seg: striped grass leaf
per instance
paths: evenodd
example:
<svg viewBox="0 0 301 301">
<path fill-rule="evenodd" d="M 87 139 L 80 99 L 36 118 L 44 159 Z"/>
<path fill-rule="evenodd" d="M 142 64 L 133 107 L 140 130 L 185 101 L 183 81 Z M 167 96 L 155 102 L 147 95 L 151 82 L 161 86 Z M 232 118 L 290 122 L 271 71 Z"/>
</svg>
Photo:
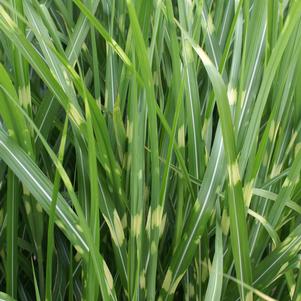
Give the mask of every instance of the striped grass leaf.
<svg viewBox="0 0 301 301">
<path fill-rule="evenodd" d="M 293 0 L 281 1 L 215 0 L 197 1 L 119 1 L 80 0 L 61 1 L 13 0 L 0 2 L 0 290 L 4 299 L 90 300 L 210 300 L 300 300 L 300 293 L 300 151 L 300 89 L 298 82 L 300 75 L 300 2 Z"/>
<path fill-rule="evenodd" d="M 250 147 L 254 142 L 259 126 L 259 121 L 265 105 L 269 92 L 271 86 L 283 53 L 285 49 L 291 35 L 299 19 L 301 12 L 301 6 L 299 2 L 294 2 L 292 7 L 290 11 L 290 17 L 288 18 L 275 47 L 273 50 L 266 69 L 264 75 L 262 82 L 257 98 L 260 101 L 256 101 L 246 136 L 245 142 L 241 152 L 241 156 L 240 160 L 242 166 L 244 166 L 251 148 Z"/>
<path fill-rule="evenodd" d="M 132 63 L 124 51 L 110 35 L 107 31 L 102 25 L 93 15 L 85 5 L 78 0 L 73 0 L 74 2 L 93 25 L 97 30 L 104 38 L 119 56 L 122 60 L 129 68 L 132 71 L 134 71 Z"/>
<path fill-rule="evenodd" d="M 229 185 L 229 196 L 230 218 L 231 235 L 236 238 L 232 242 L 232 246 L 238 279 L 244 283 L 250 284 L 252 280 L 251 275 L 251 268 L 249 256 L 247 234 L 243 196 L 236 153 L 234 133 L 231 127 L 232 122 L 230 110 L 226 93 L 226 89 L 222 79 L 218 72 L 204 51 L 190 39 L 188 40 L 201 59 L 211 80 L 217 99 L 221 122 L 221 126 L 223 134 L 223 140 L 228 163 Z M 170 290 L 174 285 L 175 281 L 179 276 L 172 270 L 168 276 L 170 276 L 171 280 L 166 277 L 164 282 L 168 283 L 166 292 L 168 297 Z M 242 300 L 246 298 L 251 300 L 252 296 L 245 291 L 244 287 L 241 287 L 240 289 Z"/>
<path fill-rule="evenodd" d="M 150 237 L 151 251 L 149 265 L 147 273 L 147 281 L 149 285 L 147 292 L 147 300 L 154 300 L 155 296 L 156 278 L 155 278 L 157 267 L 159 233 L 159 229 L 161 222 L 164 208 L 162 208 L 159 202 L 159 176 L 158 143 L 157 124 L 155 106 L 155 96 L 152 84 L 152 78 L 151 71 L 148 60 L 148 55 L 135 9 L 132 2 L 128 0 L 127 4 L 131 23 L 131 27 L 134 33 L 136 53 L 139 61 L 142 74 L 144 74 L 144 84 L 146 95 L 148 112 L 150 139 L 151 157 L 151 175 L 152 173 L 151 198 L 152 202 L 150 207 L 151 213 Z"/>
<path fill-rule="evenodd" d="M 16 147 L 5 133 L 1 133 L 1 144 L 3 152 L 2 158 L 8 164 L 7 160 L 11 160 L 11 164 L 15 167 L 11 167 L 15 173 L 19 166 L 20 175 L 18 174 L 19 179 L 23 182 L 25 186 L 30 190 L 33 184 L 35 187 L 30 191 L 37 200 L 42 195 L 44 201 L 41 205 L 43 209 L 49 212 L 49 210 L 51 199 L 51 185 L 49 181 L 41 172 L 35 164 L 19 149 L 19 155 L 23 159 L 19 159 L 15 151 L 12 150 Z M 90 239 L 90 246 L 88 246 L 79 230 L 75 228 L 76 222 L 73 220 L 76 219 L 72 210 L 66 204 L 64 209 L 59 208 L 59 196 L 58 199 L 58 210 L 59 215 L 62 219 L 63 229 L 65 224 L 69 225 L 66 227 L 72 229 L 71 235 L 80 243 L 77 246 L 81 254 L 90 249 L 94 252 L 93 261 L 94 259 L 94 268 L 97 261 L 101 268 L 106 269 L 105 278 L 104 280 L 100 275 L 99 269 L 96 269 L 97 276 L 103 295 L 106 296 L 110 295 L 114 298 L 114 293 L 112 283 L 112 277 L 103 259 L 99 255 L 98 257 L 93 244 L 91 247 L 91 236 L 87 237 Z M 78 214 L 80 214 L 80 221 L 85 224 L 77 227 L 87 227 L 85 220 L 76 196 L 72 188 L 72 185 L 66 173 L 47 144 L 43 139 L 41 135 L 40 138 L 54 162 L 60 166 L 59 172 L 73 201 Z M 19 110 L 20 108 L 12 95 L 13 89 L 10 90 L 5 90 L 6 95 L 12 104 L 16 105 Z M 32 120 L 26 115 L 29 122 Z M 34 124 L 32 123 L 33 128 L 37 130 Z M 65 204 L 62 200 L 62 206 Z"/>
<path fill-rule="evenodd" d="M 85 108 L 87 128 L 88 152 L 90 184 L 90 212 L 88 221 L 90 226 L 94 242 L 96 249 L 99 249 L 100 241 L 98 232 L 99 220 L 99 198 L 98 179 L 97 162 L 95 142 L 90 108 L 86 96 L 84 99 L 85 104 Z M 92 300 L 97 298 L 98 293 L 96 280 L 94 274 L 93 261 L 94 260 L 90 259 L 88 264 L 87 275 L 88 275 L 86 291 L 85 298 Z"/>
<path fill-rule="evenodd" d="M 15 23 L 10 17 L 4 9 L 2 5 L 0 8 L 1 28 L 4 33 L 18 48 L 22 53 L 22 54 L 31 65 L 35 67 L 36 70 L 49 88 L 67 111 L 70 113 L 70 118 L 78 128 L 83 123 L 83 119 L 82 115 L 77 107 L 68 103 L 68 97 L 62 88 L 56 80 L 50 71 L 47 65 L 34 48 L 27 40 L 23 33 L 19 29 Z"/>
<path fill-rule="evenodd" d="M 104 188 L 101 188 L 101 193 L 103 202 L 100 203 L 100 208 L 104 215 L 106 221 L 109 227 L 112 234 L 112 238 L 114 243 L 114 250 L 116 247 L 116 255 L 118 259 L 121 276 L 125 284 L 126 278 L 127 278 L 125 268 L 126 256 L 124 235 L 121 222 L 118 214 L 116 210 L 112 208 L 109 201 L 108 203 L 108 198 L 104 191 Z M 78 214 L 82 215 L 82 211 L 78 203 L 78 201 L 74 191 L 73 191 L 71 182 L 67 175 L 65 171 L 62 167 L 60 163 L 56 158 L 49 146 L 31 120 L 27 115 L 24 115 L 37 133 L 48 153 L 56 165 L 57 163 L 59 167 L 59 172 L 70 195 L 71 199 L 75 202 L 74 206 L 79 210 Z M 79 246 L 81 250 L 87 250 L 87 245 L 81 237 L 78 231 L 73 228 L 81 242 Z M 11 100 L 13 100 L 12 96 L 6 91 Z M 82 222 L 85 224 L 83 216 L 81 218 Z M 108 275 L 109 279 L 109 283 L 111 275 Z M 20 106 L 17 106 L 19 110 L 20 110 Z M 23 110 L 21 114 L 25 114 Z M 94 269 L 95 267 L 95 259 L 94 261 Z M 45 195 L 47 196 L 49 202 L 49 196 Z M 74 222 L 71 223 L 74 224 Z"/>
<path fill-rule="evenodd" d="M 32 26 L 37 32 L 37 36 L 41 42 L 44 46 L 46 57 L 48 57 L 49 63 L 52 67 L 55 73 L 60 84 L 64 91 L 70 91 L 70 93 L 65 92 L 72 97 L 70 98 L 73 99 L 76 106 L 77 106 L 76 100 L 74 98 L 74 92 L 69 88 L 67 83 L 62 79 L 66 77 L 65 76 L 64 71 L 60 65 L 57 59 L 62 59 L 62 57 L 56 58 L 53 53 L 49 51 L 48 47 L 53 48 L 47 42 L 42 33 L 42 30 L 45 34 L 46 30 L 41 21 L 39 24 L 39 18 L 36 14 L 33 19 L 34 11 L 28 6 L 27 10 L 33 23 Z M 113 179 L 118 186 L 117 186 L 116 190 L 116 194 L 121 198 L 120 189 L 121 189 L 118 183 L 119 173 L 118 168 L 115 163 L 115 162 L 112 158 L 112 151 L 108 157 L 110 160 L 110 164 L 113 163 L 114 165 L 111 170 L 113 171 Z M 97 116 L 98 120 L 97 124 L 105 127 L 104 120 L 99 123 L 100 119 L 103 115 L 93 114 L 93 116 Z M 104 162 L 103 164 L 107 170 L 109 176 L 111 176 L 111 172 L 108 168 L 109 164 Z M 95 103 L 90 102 L 90 104 L 94 106 L 93 108 L 93 112 L 97 111 Z M 110 152 L 110 147 L 108 138 L 108 134 L 105 138 Z M 81 87 L 78 75 L 76 79 L 77 81 L 77 87 Z M 102 160 L 108 161 L 105 155 L 102 155 Z M 67 66 L 65 61 L 65 67 L 72 70 L 71 66 Z M 106 131 L 101 131 L 103 137 L 106 133 Z M 98 152 L 98 158 L 102 153 L 103 152 Z M 87 99 L 91 99 L 90 95 Z M 82 139 L 79 136 L 78 139 Z"/>
<path fill-rule="evenodd" d="M 185 95 L 186 93 L 185 101 L 187 101 L 186 107 L 187 112 L 186 114 L 188 138 L 188 155 L 191 159 L 189 161 L 189 173 L 198 178 L 202 177 L 204 162 L 204 151 L 202 148 L 203 143 L 201 137 L 201 124 L 199 118 L 201 114 L 201 110 L 199 100 L 199 95 L 197 87 L 196 69 L 195 66 L 193 56 L 194 55 L 190 44 L 186 40 L 183 35 L 182 42 L 182 49 L 183 63 L 185 78 Z M 180 19 L 184 24 L 184 20 L 188 20 L 188 16 L 184 13 L 190 9 L 183 7 L 180 11 Z M 190 27 L 190 24 L 187 24 L 187 27 Z"/>
<path fill-rule="evenodd" d="M 143 269 L 142 253 L 143 233 L 143 226 L 145 223 L 143 202 L 138 201 L 144 198 L 144 183 L 145 165 L 144 158 L 142 155 L 144 151 L 145 127 L 146 108 L 145 103 L 142 105 L 143 98 L 139 96 L 139 89 L 134 79 L 130 84 L 131 99 L 127 131 L 129 151 L 128 170 L 130 167 L 130 201 L 131 229 L 129 240 L 128 272 L 129 276 L 129 280 L 128 284 L 129 290 L 129 295 L 132 300 L 138 300 L 140 296 L 144 296 L 145 271 Z"/>
<path fill-rule="evenodd" d="M 299 235 L 300 227 L 297 227 L 288 237 L 273 250 L 273 252 L 263 259 L 255 270 L 254 275 L 254 285 L 259 288 L 262 288 L 267 286 L 274 282 L 281 274 L 283 274 L 286 268 L 291 261 L 292 260 L 296 260 L 296 257 L 294 255 L 300 248 L 300 239 Z"/>
<path fill-rule="evenodd" d="M 88 34 L 89 25 L 86 18 L 82 14 L 78 20 L 75 26 L 67 45 L 65 53 L 67 59 L 70 65 L 74 65 L 78 58 L 79 52 Z M 36 116 L 36 123 L 40 124 L 40 128 L 41 132 L 45 128 L 45 132 L 49 132 L 51 125 L 50 121 L 52 117 L 59 109 L 58 104 L 54 96 L 48 96 L 52 98 L 50 101 L 46 99 L 42 100 L 43 106 L 39 106 L 39 110 Z M 46 7 L 42 6 L 41 9 L 48 17 L 49 13 Z M 56 42 L 59 38 L 56 34 L 51 34 L 51 36 Z M 93 9 L 96 9 L 98 1 L 94 1 Z M 55 44 L 59 44 L 58 49 L 62 48 L 61 43 L 59 42 Z M 57 30 L 53 28 L 52 32 L 56 32 Z M 51 19 L 49 23 L 53 22 Z M 43 135 L 46 137 L 48 135 Z"/>
<path fill-rule="evenodd" d="M 0 80 L 1 90 L 1 102 L 3 107 L 7 109 L 3 111 L 2 117 L 10 135 L 17 141 L 19 145 L 23 147 L 27 154 L 34 158 L 34 152 L 30 137 L 30 131 L 26 124 L 25 118 L 19 114 L 15 114 L 15 119 L 10 112 L 14 112 L 16 105 L 7 98 L 5 94 L 9 93 L 16 103 L 18 103 L 18 96 L 6 71 L 2 65 L 0 65 L 0 69 L 2 72 Z M 28 219 L 32 232 L 38 258 L 39 272 L 39 276 L 41 280 L 43 279 L 41 244 L 43 233 L 42 213 L 40 208 L 30 196 L 25 186 L 23 188 L 23 196 L 25 203 L 25 208 L 31 208 L 31 210 L 27 211 Z M 17 234 L 17 227 L 18 223 L 16 222 L 18 209 L 18 195 L 21 196 L 18 191 L 18 180 L 11 175 L 8 180 L 9 187 L 13 187 L 17 194 L 14 196 L 12 191 L 8 196 L 12 201 L 8 200 L 10 212 L 9 225 L 8 229 L 11 230 L 8 238 L 10 242 L 9 256 L 11 261 L 10 268 L 11 266 L 11 272 L 8 268 L 8 276 L 12 279 L 12 273 L 17 273 L 16 260 L 17 248 L 16 244 Z M 7 284 L 15 287 L 14 291 L 10 292 L 14 297 L 16 292 L 16 283 L 11 283 Z M 41 282 L 41 288 L 43 291 L 43 280 Z M 11 227 L 13 222 L 15 224 L 16 228 Z M 15 257 L 10 257 L 11 253 Z M 26 99 L 26 94 L 23 95 Z"/>
<path fill-rule="evenodd" d="M 1 129 L 1 158 L 7 163 L 8 161 L 11 168 L 28 189 L 32 187 L 31 192 L 35 198 L 40 200 L 40 204 L 45 211 L 49 212 L 51 199 L 51 193 L 52 191 L 50 182 L 32 161 L 24 152 L 23 150 L 14 143 L 12 139 L 8 137 Z M 69 230 L 68 235 L 72 236 L 72 240 L 78 244 L 78 246 L 84 250 L 87 249 L 86 243 L 79 232 L 75 227 L 77 223 L 74 213 L 70 211 L 69 207 L 60 194 L 58 197 L 57 211 L 64 228 Z"/>
<path fill-rule="evenodd" d="M 123 212 L 125 204 L 124 196 L 121 189 L 119 176 L 121 173 L 118 164 L 114 159 L 114 155 L 110 144 L 108 131 L 105 122 L 104 118 L 100 112 L 92 96 L 89 92 L 83 85 L 79 76 L 63 57 L 57 56 L 67 69 L 76 87 L 83 97 L 86 97 L 88 103 L 91 108 L 91 116 L 93 124 L 93 129 L 96 133 L 96 137 L 101 138 L 102 141 L 96 140 L 97 158 L 103 165 L 109 176 L 113 177 L 113 180 L 115 184 L 116 194 L 122 200 L 118 207 L 115 209 L 108 200 L 108 194 L 104 193 L 105 188 L 100 183 L 101 190 L 102 202 L 100 202 L 100 209 L 103 214 L 112 234 L 115 249 L 116 246 L 116 255 L 120 264 L 120 273 L 124 284 L 127 278 L 125 270 L 126 255 L 124 241 L 124 234 L 121 225 L 121 220 L 119 216 L 119 211 Z M 104 143 L 108 155 L 105 155 L 100 143 Z M 111 168 L 108 166 L 112 164 Z"/>
<path fill-rule="evenodd" d="M 59 194 L 56 209 L 59 220 L 55 221 L 72 241 L 80 254 L 85 255 L 85 252 L 89 251 L 93 253 L 94 266 L 97 278 L 101 287 L 101 290 L 104 297 L 112 296 L 115 299 L 113 287 L 113 280 L 111 275 L 105 262 L 101 256 L 96 253 L 89 230 L 84 232 L 84 229 L 89 229 L 86 224 L 84 216 L 81 210 L 76 196 L 72 188 L 72 185 L 68 177 L 58 160 L 54 160 L 59 168 L 60 174 L 68 190 L 80 217 L 80 222 L 78 222 L 78 218 L 62 198 Z M 1 130 L 0 137 L 1 154 L 2 158 L 10 167 L 18 177 L 30 191 L 35 198 L 39 200 L 42 208 L 47 212 L 49 212 L 50 204 L 51 200 L 52 184 L 43 174 L 39 169 L 17 145 Z M 48 150 L 52 156 L 53 161 L 55 157 L 49 148 Z M 83 233 L 87 235 L 89 237 L 83 237 Z M 88 245 L 86 241 L 88 238 Z"/>
</svg>

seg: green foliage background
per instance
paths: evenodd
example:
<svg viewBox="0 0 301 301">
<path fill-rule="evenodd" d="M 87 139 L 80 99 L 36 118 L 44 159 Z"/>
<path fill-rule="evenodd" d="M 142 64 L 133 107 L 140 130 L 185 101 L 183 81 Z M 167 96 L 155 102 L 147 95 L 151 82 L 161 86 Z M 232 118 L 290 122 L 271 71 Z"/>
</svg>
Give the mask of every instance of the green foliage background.
<svg viewBox="0 0 301 301">
<path fill-rule="evenodd" d="M 301 158 L 301 1 L 297 0 L 84 0 L 0 0 L 0 300 L 222 300 L 284 300 L 301 301 L 300 251 L 301 247 L 301 184 L 300 180 Z"/>
</svg>

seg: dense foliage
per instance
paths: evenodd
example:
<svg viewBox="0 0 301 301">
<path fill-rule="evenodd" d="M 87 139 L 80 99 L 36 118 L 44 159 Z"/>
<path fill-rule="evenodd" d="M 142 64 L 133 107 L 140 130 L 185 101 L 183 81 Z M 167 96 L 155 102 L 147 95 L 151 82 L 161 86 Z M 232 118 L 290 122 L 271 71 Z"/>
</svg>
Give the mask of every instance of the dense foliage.
<svg viewBox="0 0 301 301">
<path fill-rule="evenodd" d="M 301 301 L 301 271 L 300 261 L 301 239 L 301 180 L 301 1 L 296 0 L 60 0 L 0 0 L 0 300 L 206 300 L 292 300 Z"/>
</svg>

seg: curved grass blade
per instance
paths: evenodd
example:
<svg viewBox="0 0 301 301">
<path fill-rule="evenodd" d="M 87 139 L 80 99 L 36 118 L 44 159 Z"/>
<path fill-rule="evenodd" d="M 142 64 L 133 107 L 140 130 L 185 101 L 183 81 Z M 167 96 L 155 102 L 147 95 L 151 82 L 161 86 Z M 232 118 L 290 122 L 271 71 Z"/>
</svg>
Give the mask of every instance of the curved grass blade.
<svg viewBox="0 0 301 301">
<path fill-rule="evenodd" d="M 81 216 L 78 218 L 75 214 L 66 203 L 66 202 L 60 194 L 58 196 L 56 211 L 57 218 L 56 222 L 70 240 L 81 255 L 85 258 L 85 254 L 90 250 L 94 263 L 95 270 L 101 289 L 103 296 L 107 298 L 111 297 L 116 300 L 113 284 L 113 280 L 111 275 L 105 262 L 101 256 L 97 254 L 92 241 L 90 230 L 86 224 L 84 216 L 82 212 L 75 194 L 72 188 L 72 185 L 60 163 L 56 158 L 49 148 L 48 150 L 58 169 L 73 202 L 77 212 Z M 2 158 L 14 172 L 25 186 L 29 189 L 32 194 L 46 212 L 49 213 L 51 200 L 51 195 L 53 188 L 51 183 L 40 170 L 24 152 L 0 129 L 0 153 Z"/>
<path fill-rule="evenodd" d="M 132 63 L 124 51 L 101 24 L 97 19 L 90 11 L 81 1 L 77 0 L 73 0 L 74 3 L 79 7 L 81 11 L 87 18 L 95 28 L 103 37 L 119 56 L 122 60 L 129 68 L 132 72 L 134 72 L 133 65 Z"/>
<path fill-rule="evenodd" d="M 97 254 L 91 235 L 81 208 L 74 191 L 70 180 L 60 162 L 56 157 L 51 149 L 32 121 L 19 105 L 17 105 L 18 109 L 22 112 L 38 135 L 51 158 L 57 168 L 70 196 L 77 213 L 79 215 L 80 229 L 86 229 L 86 232 L 76 231 L 76 226 L 72 227 L 81 242 L 81 245 L 74 245 L 79 249 L 79 253 L 83 255 L 90 249 L 92 253 L 92 257 L 97 277 L 101 286 L 102 294 L 107 295 L 108 294 L 115 298 L 115 294 L 112 282 L 112 277 L 105 262 L 100 255 Z M 125 260 L 126 252 L 125 254 L 124 235 L 122 225 L 116 210 L 110 209 L 111 207 L 110 203 L 105 203 L 100 206 L 104 215 L 108 215 L 107 222 L 111 232 L 113 240 L 118 250 L 117 254 L 120 256 L 120 263 L 122 261 L 121 270 L 122 279 L 126 279 L 125 268 Z M 81 234 L 84 234 L 89 243 L 89 249 Z M 105 281 L 102 279 L 100 269 L 104 269 Z M 14 101 L 11 95 L 6 91 L 9 98 Z M 46 195 L 49 202 L 51 198 L 49 194 Z M 73 221 L 69 226 L 72 224 L 77 225 Z M 47 184 L 49 184 L 48 178 L 46 180 Z M 60 199 L 58 196 L 58 206 Z M 67 204 L 68 209 L 70 212 L 70 209 Z M 49 211 L 48 206 L 46 212 Z M 57 207 L 57 211 L 61 212 Z M 28 171 L 27 174 L 31 174 Z M 49 187 L 48 190 L 45 188 L 48 193 Z M 50 205 L 46 203 L 45 205 Z M 103 191 L 102 194 L 104 196 Z M 71 213 L 73 213 L 72 209 Z"/>
<path fill-rule="evenodd" d="M 24 35 L 18 28 L 14 21 L 10 17 L 1 4 L 0 9 L 0 18 L 1 30 L 11 41 L 20 51 L 24 57 L 31 65 L 36 71 L 48 87 L 60 102 L 65 109 L 68 114 L 70 114 L 70 118 L 77 128 L 80 128 L 83 123 L 83 118 L 79 108 L 69 102 L 69 98 L 66 94 L 63 89 L 56 80 L 49 69 L 47 65 L 36 50 L 29 42 Z"/>
<path fill-rule="evenodd" d="M 50 208 L 52 188 L 52 184 L 44 175 L 36 165 L 12 139 L 8 137 L 4 131 L 0 128 L 0 139 L 1 157 L 8 165 L 23 183 L 31 192 L 36 199 L 39 200 L 40 204 L 45 211 L 49 212 Z M 65 233 L 74 244 L 79 246 L 80 249 L 85 250 L 89 249 L 81 233 L 75 227 L 78 223 L 77 218 L 73 211 L 69 207 L 63 198 L 59 193 L 56 211 L 57 222 L 61 221 L 61 227 L 65 229 Z"/>
<path fill-rule="evenodd" d="M 232 246 L 238 279 L 244 283 L 250 284 L 252 279 L 251 272 L 251 267 L 249 255 L 246 223 L 242 189 L 241 185 L 235 145 L 234 132 L 233 132 L 231 115 L 225 86 L 221 77 L 204 51 L 192 41 L 186 33 L 185 36 L 201 59 L 210 78 L 217 98 L 217 102 L 219 111 L 223 136 L 223 140 L 228 163 L 229 184 L 229 201 L 231 225 Z M 183 261 L 175 257 L 176 262 L 172 260 L 170 268 L 167 272 L 163 285 L 163 290 L 160 295 L 165 299 L 169 298 L 169 295 L 173 293 L 182 275 L 178 273 L 182 268 Z M 246 292 L 244 286 L 240 287 L 241 296 L 243 300 L 251 300 L 252 296 Z M 189 241 L 197 241 L 199 237 L 192 238 L 196 235 L 196 230 L 198 223 L 194 227 L 195 231 L 185 234 L 190 236 Z M 201 207 L 195 207 L 198 214 Z M 186 255 L 181 254 L 181 258 Z M 185 31 L 178 25 L 183 32 Z M 185 240 L 183 243 L 188 244 Z"/>
<path fill-rule="evenodd" d="M 0 301 L 16 301 L 16 300 L 7 294 L 3 292 L 0 292 Z"/>
<path fill-rule="evenodd" d="M 240 165 L 243 171 L 244 170 L 251 150 L 259 131 L 261 117 L 266 103 L 267 101 L 271 86 L 273 82 L 276 72 L 281 60 L 283 54 L 291 36 L 295 27 L 298 22 L 300 18 L 301 12 L 301 2 L 297 1 L 294 1 L 290 9 L 289 16 L 286 21 L 285 25 L 275 46 L 271 54 L 268 64 L 264 73 L 261 85 L 256 100 L 253 112 L 250 121 L 241 152 L 240 159 Z"/>
</svg>

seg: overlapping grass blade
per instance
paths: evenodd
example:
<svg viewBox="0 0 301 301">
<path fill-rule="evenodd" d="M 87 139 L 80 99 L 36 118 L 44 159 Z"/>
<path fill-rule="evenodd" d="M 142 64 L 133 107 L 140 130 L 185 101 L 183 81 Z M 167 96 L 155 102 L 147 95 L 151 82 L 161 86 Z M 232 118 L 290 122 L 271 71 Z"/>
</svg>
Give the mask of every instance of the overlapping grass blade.
<svg viewBox="0 0 301 301">
<path fill-rule="evenodd" d="M 65 1 L 11 0 L 0 2 L 0 289 L 1 299 L 40 300 L 188 300 L 299 300 L 301 283 L 300 270 L 300 198 L 301 144 L 300 100 L 301 6 L 299 1 L 206 0 L 128 1 L 71 0 Z"/>
</svg>

